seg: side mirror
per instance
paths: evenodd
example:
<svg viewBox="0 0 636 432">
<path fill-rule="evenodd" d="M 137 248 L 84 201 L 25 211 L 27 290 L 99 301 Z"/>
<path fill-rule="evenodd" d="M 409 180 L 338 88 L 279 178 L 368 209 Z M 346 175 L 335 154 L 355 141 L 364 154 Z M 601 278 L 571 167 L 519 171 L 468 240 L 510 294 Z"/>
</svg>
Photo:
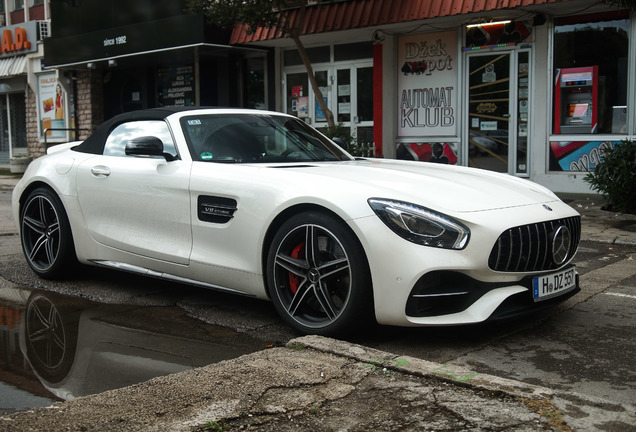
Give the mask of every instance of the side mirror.
<svg viewBox="0 0 636 432">
<path fill-rule="evenodd" d="M 346 151 L 348 150 L 348 145 L 344 139 L 337 137 L 335 137 L 331 140 Z"/>
<path fill-rule="evenodd" d="M 171 155 L 167 153 L 164 153 L 163 143 L 159 138 L 152 136 L 142 136 L 130 140 L 126 143 L 125 150 L 125 155 L 138 156 L 159 156 L 164 157 L 169 161 L 176 159 Z"/>
</svg>

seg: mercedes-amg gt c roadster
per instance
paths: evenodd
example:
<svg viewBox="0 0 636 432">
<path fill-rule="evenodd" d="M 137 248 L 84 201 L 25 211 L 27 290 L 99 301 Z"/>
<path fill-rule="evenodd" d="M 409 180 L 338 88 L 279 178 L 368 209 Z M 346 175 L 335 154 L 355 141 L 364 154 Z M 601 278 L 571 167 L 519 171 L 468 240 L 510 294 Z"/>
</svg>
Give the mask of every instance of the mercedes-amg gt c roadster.
<svg viewBox="0 0 636 432">
<path fill-rule="evenodd" d="M 48 154 L 33 161 L 13 192 L 13 210 L 26 260 L 35 273 L 44 278 L 64 278 L 77 262 L 123 270 L 269 300 L 284 320 L 301 333 L 329 335 L 342 334 L 374 319 L 382 325 L 427 326 L 468 324 L 516 316 L 565 300 L 579 291 L 577 272 L 571 263 L 580 239 L 580 215 L 548 190 L 525 179 L 464 167 L 376 158 L 357 158 L 294 116 L 265 111 L 211 108 L 159 108 L 122 114 L 103 123 L 87 140 L 49 147 Z"/>
</svg>

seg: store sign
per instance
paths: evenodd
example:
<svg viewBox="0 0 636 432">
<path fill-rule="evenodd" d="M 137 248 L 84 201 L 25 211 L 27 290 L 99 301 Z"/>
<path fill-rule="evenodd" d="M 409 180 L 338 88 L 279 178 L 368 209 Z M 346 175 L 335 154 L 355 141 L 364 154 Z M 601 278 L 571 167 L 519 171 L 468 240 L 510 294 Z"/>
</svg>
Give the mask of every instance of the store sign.
<svg viewBox="0 0 636 432">
<path fill-rule="evenodd" d="M 59 37 L 55 36 L 44 39 L 45 59 L 45 64 L 49 67 L 79 62 L 96 61 L 137 53 L 148 52 L 155 50 L 196 44 L 204 41 L 204 22 L 202 16 L 194 15 L 181 15 L 157 20 L 147 21 L 111 28 L 97 28 L 93 31 L 81 34 L 81 36 L 71 35 Z M 96 5 L 86 5 L 87 8 L 100 8 Z M 187 31 L 178 31 L 178 29 L 187 29 Z M 62 25 L 56 20 L 56 25 Z"/>
<path fill-rule="evenodd" d="M 0 28 L 0 32 L 2 36 L 1 41 L 1 49 L 0 58 L 24 54 L 36 51 L 37 49 L 37 23 L 33 21 L 19 24 Z"/>
<path fill-rule="evenodd" d="M 399 37 L 398 60 L 399 73 L 398 84 L 398 136 L 404 137 L 417 136 L 456 136 L 457 118 L 457 35 L 455 31 L 441 32 Z"/>
</svg>

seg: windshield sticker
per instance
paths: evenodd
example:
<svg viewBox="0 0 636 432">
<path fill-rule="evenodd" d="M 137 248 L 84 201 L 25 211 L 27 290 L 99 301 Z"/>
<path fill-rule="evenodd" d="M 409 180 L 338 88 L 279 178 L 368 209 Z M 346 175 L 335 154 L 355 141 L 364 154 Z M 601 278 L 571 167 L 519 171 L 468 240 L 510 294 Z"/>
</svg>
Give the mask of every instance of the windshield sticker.
<svg viewBox="0 0 636 432">
<path fill-rule="evenodd" d="M 189 120 L 187 121 L 188 125 L 192 126 L 197 125 L 201 125 L 201 121 L 197 119 L 195 120 Z"/>
<path fill-rule="evenodd" d="M 209 160 L 213 159 L 213 154 L 209 152 L 203 152 L 202 154 L 201 152 L 200 158 L 203 160 Z"/>
</svg>

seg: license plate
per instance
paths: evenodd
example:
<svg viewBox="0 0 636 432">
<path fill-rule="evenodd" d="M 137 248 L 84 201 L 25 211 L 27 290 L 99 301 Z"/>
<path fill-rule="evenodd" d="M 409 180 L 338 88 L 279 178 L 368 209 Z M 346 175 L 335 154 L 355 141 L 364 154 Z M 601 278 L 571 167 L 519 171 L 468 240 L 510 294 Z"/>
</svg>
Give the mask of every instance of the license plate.
<svg viewBox="0 0 636 432">
<path fill-rule="evenodd" d="M 540 276 L 533 278 L 533 297 L 535 302 L 544 300 L 561 295 L 575 288 L 576 286 L 576 271 L 574 266 L 572 266 L 563 270 L 549 274 Z"/>
</svg>

